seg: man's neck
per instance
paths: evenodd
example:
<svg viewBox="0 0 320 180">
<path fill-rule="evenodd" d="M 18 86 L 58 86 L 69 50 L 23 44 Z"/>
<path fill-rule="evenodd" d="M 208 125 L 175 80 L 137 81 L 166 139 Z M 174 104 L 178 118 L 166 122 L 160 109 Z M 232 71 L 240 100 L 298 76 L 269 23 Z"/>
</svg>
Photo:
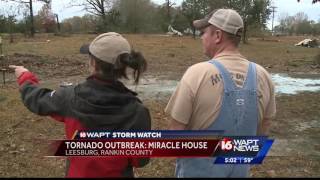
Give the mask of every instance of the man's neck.
<svg viewBox="0 0 320 180">
<path fill-rule="evenodd" d="M 223 47 L 221 48 L 213 54 L 212 58 L 213 56 L 213 58 L 219 56 L 217 55 L 226 54 L 240 54 L 239 49 L 237 47 L 231 46 L 227 46 L 229 47 Z"/>
</svg>

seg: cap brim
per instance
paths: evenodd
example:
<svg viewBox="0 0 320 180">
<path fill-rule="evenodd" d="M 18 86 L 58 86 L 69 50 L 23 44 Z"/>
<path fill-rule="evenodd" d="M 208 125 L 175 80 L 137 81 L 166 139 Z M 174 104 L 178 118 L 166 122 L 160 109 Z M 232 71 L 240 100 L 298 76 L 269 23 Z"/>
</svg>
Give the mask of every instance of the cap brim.
<svg viewBox="0 0 320 180">
<path fill-rule="evenodd" d="M 89 54 L 89 48 L 90 44 L 85 44 L 81 46 L 80 51 L 81 54 Z"/>
<path fill-rule="evenodd" d="M 198 30 L 204 29 L 205 28 L 209 26 L 211 24 L 209 23 L 207 18 L 202 19 L 193 21 L 193 26 Z"/>
</svg>

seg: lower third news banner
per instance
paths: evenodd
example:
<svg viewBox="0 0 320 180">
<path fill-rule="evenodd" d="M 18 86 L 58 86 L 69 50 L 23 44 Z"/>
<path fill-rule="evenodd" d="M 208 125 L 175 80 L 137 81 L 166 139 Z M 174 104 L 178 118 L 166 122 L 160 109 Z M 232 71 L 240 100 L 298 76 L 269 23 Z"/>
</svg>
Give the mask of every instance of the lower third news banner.
<svg viewBox="0 0 320 180">
<path fill-rule="evenodd" d="M 54 152 L 49 156 L 80 157 L 130 157 L 166 157 L 189 158 L 197 158 L 212 157 L 213 164 L 261 164 L 271 147 L 274 140 L 268 138 L 263 136 L 243 137 L 221 137 L 221 131 L 212 131 L 209 130 L 205 131 L 120 131 L 84 131 L 76 132 L 72 140 L 68 140 L 52 141 L 51 152 Z"/>
</svg>

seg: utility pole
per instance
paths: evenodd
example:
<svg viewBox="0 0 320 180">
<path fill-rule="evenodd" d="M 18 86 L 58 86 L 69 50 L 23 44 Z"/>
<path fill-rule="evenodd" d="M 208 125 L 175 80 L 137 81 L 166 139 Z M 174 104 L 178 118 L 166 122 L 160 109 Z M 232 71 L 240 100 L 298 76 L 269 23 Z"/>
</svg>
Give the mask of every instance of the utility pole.
<svg viewBox="0 0 320 180">
<path fill-rule="evenodd" d="M 170 22 L 171 18 L 171 9 L 170 11 L 171 7 L 172 7 L 177 4 L 173 2 L 170 1 L 172 0 L 166 0 L 167 12 L 167 17 Z"/>
<path fill-rule="evenodd" d="M 269 7 L 273 10 L 271 11 L 273 15 L 272 16 L 272 37 L 274 34 L 274 15 L 276 11 L 274 10 L 278 7 L 273 6 Z"/>
<path fill-rule="evenodd" d="M 30 32 L 31 30 L 31 37 L 34 37 L 35 32 L 34 25 L 33 9 L 33 5 L 32 0 L 29 0 L 29 5 L 30 15 L 31 27 Z"/>
<path fill-rule="evenodd" d="M 170 0 L 167 0 L 167 17 L 170 22 L 170 16 L 171 18 L 170 13 L 170 7 L 171 9 L 170 4 L 171 4 Z"/>
<path fill-rule="evenodd" d="M 0 70 L 2 73 L 3 82 L 4 86 L 6 82 L 5 83 L 6 79 L 5 77 L 5 73 L 7 70 L 6 68 L 5 70 L 4 59 L 5 61 L 4 57 L 5 58 L 3 54 L 2 43 L 2 38 L 0 35 L 0 59 L 1 65 Z"/>
<path fill-rule="evenodd" d="M 54 14 L 55 18 L 56 16 L 57 25 L 58 33 L 60 33 L 60 24 L 58 14 Z"/>
<path fill-rule="evenodd" d="M 2 38 L 0 34 L 0 57 L 3 53 L 2 44 Z"/>
</svg>

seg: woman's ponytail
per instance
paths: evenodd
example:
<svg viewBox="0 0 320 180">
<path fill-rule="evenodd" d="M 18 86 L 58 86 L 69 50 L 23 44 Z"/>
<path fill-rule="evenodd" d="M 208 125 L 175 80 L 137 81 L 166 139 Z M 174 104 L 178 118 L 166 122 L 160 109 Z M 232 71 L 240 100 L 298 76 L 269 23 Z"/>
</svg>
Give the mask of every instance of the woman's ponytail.
<svg viewBox="0 0 320 180">
<path fill-rule="evenodd" d="M 120 59 L 121 63 L 122 63 L 131 68 L 135 71 L 133 71 L 134 82 L 137 84 L 138 84 L 141 74 L 146 71 L 147 67 L 147 63 L 142 53 L 132 50 L 130 54 L 125 54 L 121 55 Z"/>
</svg>

